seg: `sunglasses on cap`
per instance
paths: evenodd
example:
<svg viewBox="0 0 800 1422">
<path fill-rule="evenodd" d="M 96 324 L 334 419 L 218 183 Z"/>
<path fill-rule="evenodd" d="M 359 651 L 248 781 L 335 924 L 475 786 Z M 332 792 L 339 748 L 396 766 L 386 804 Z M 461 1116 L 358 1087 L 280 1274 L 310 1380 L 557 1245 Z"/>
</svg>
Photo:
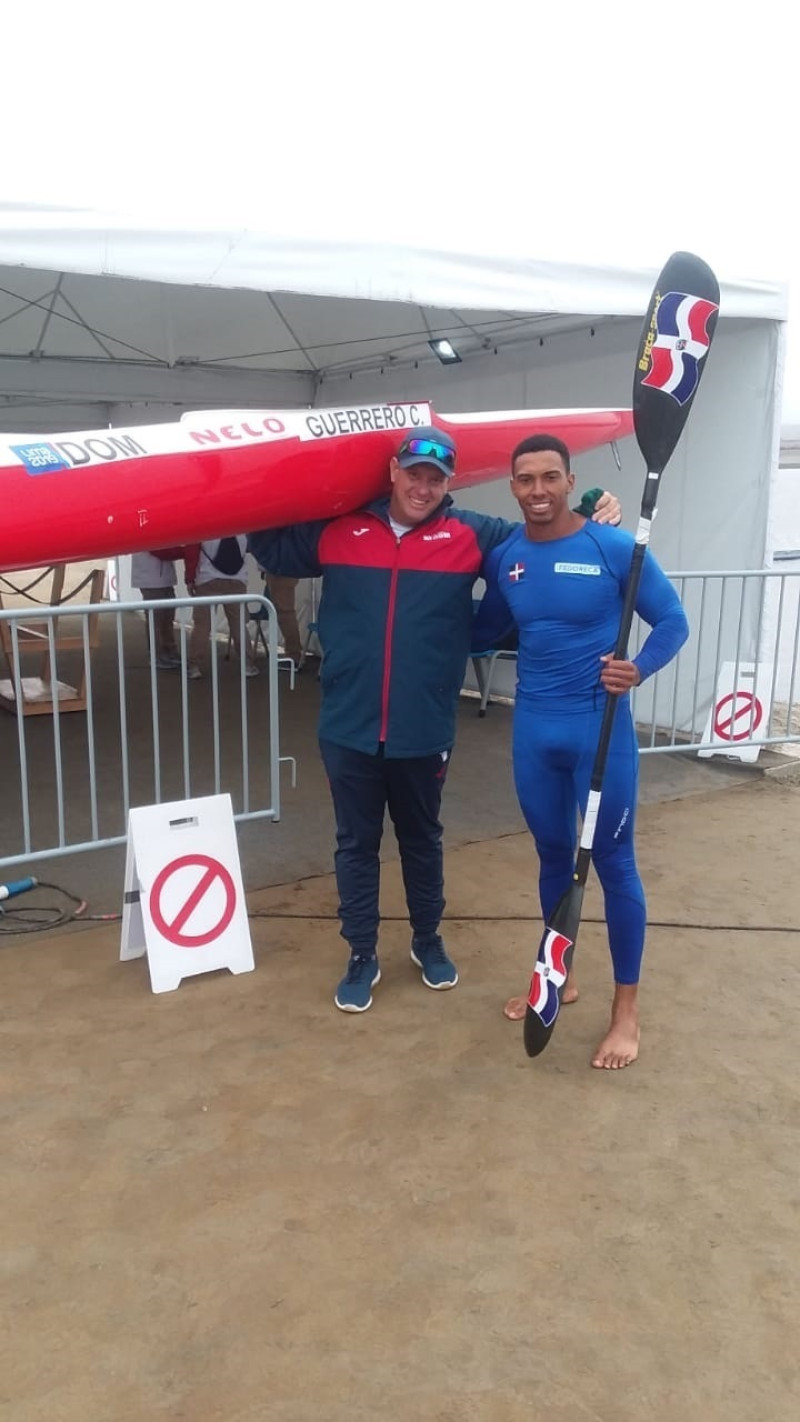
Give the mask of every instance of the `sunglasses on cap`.
<svg viewBox="0 0 800 1422">
<path fill-rule="evenodd" d="M 402 447 L 401 453 L 403 457 L 409 454 L 416 456 L 422 461 L 433 458 L 453 470 L 455 466 L 455 450 L 451 447 L 429 439 L 420 438 L 407 440 Z"/>
</svg>

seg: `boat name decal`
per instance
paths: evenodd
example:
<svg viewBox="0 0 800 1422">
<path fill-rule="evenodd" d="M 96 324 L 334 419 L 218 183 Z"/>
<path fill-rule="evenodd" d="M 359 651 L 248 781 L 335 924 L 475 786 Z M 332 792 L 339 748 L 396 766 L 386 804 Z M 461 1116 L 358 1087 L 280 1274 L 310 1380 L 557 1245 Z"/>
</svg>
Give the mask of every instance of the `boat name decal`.
<svg viewBox="0 0 800 1422">
<path fill-rule="evenodd" d="M 82 441 L 40 441 L 9 445 L 10 449 L 18 458 L 29 474 L 38 475 L 53 473 L 85 465 L 138 457 L 148 454 L 146 448 L 129 435 L 111 435 L 104 437 L 90 436 Z"/>
</svg>

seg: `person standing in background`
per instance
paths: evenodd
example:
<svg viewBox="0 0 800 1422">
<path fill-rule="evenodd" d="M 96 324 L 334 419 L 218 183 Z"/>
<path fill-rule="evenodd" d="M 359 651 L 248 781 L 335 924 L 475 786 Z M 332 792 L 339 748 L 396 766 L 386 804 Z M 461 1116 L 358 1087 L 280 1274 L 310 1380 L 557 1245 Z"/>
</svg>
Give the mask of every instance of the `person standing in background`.
<svg viewBox="0 0 800 1422">
<path fill-rule="evenodd" d="M 133 554 L 131 564 L 131 585 L 139 590 L 144 602 L 174 599 L 177 580 L 175 559 L 183 557 L 183 549 L 178 547 Z M 156 667 L 161 670 L 176 669 L 180 664 L 180 652 L 176 638 L 175 615 L 173 607 L 153 610 L 152 617 L 155 645 Z M 145 612 L 145 634 L 149 653 L 150 647 L 150 615 Z"/>
<path fill-rule="evenodd" d="M 186 585 L 192 597 L 218 596 L 224 608 L 230 631 L 231 640 L 238 658 L 243 659 L 242 629 L 247 617 L 246 609 L 242 617 L 242 604 L 226 604 L 223 598 L 245 594 L 247 590 L 245 568 L 246 536 L 239 535 L 186 546 L 184 552 Z M 193 623 L 189 646 L 189 662 L 188 675 L 192 680 L 202 677 L 200 662 L 208 650 L 211 627 L 211 605 L 198 605 L 193 610 Z M 248 678 L 259 675 L 249 640 L 244 636 L 244 655 L 247 663 L 245 673 Z"/>
<path fill-rule="evenodd" d="M 264 573 L 265 593 L 275 607 L 281 635 L 286 655 L 292 659 L 298 669 L 302 658 L 302 648 L 296 610 L 295 594 L 299 579 Z"/>
</svg>

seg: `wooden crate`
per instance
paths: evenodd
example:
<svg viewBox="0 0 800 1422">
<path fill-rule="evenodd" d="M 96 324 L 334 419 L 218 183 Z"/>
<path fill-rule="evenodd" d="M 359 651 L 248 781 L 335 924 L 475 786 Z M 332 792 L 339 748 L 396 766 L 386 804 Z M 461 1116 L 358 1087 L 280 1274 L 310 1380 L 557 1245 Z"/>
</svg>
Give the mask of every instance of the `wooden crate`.
<svg viewBox="0 0 800 1422">
<path fill-rule="evenodd" d="M 29 715 L 53 714 L 54 704 L 57 697 L 59 713 L 85 711 L 87 673 L 84 636 L 59 632 L 59 617 L 54 617 L 54 648 L 56 652 L 80 652 L 80 675 L 75 686 L 60 680 L 53 684 L 50 641 L 47 625 L 36 620 L 30 627 L 19 623 L 16 640 L 19 666 L 15 664 L 15 650 L 9 622 L 0 621 L 0 660 L 4 662 L 9 677 L 0 680 L 0 706 L 13 713 Z M 50 606 L 61 606 L 65 571 L 63 565 L 53 569 L 50 590 Z M 93 569 L 89 581 L 89 602 L 96 604 L 102 601 L 105 573 L 103 569 Z M 88 620 L 87 640 L 89 655 L 97 647 L 99 640 L 99 613 L 90 613 Z M 22 696 L 20 706 L 16 694 L 16 677 L 18 669 Z M 4 606 L 0 594 L 0 609 Z"/>
</svg>

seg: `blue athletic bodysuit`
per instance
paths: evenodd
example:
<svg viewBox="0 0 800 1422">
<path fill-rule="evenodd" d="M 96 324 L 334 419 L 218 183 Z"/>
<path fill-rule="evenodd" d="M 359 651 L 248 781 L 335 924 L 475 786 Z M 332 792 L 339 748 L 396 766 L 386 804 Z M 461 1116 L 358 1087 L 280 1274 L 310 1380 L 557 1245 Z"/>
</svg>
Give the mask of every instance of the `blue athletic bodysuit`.
<svg viewBox="0 0 800 1422">
<path fill-rule="evenodd" d="M 584 813 L 606 695 L 600 680 L 601 656 L 614 650 L 634 543 L 632 535 L 618 528 L 587 522 L 581 529 L 561 539 L 539 542 L 528 539 L 523 525 L 490 555 L 486 568 L 487 591 L 476 616 L 473 646 L 476 651 L 502 644 L 512 618 L 519 634 L 518 673 L 513 738 L 513 760 L 516 791 L 540 858 L 540 901 L 545 922 L 572 880 L 577 834 L 577 809 Z M 627 985 L 638 982 L 645 932 L 645 899 L 633 852 L 638 770 L 638 749 L 627 695 L 619 696 L 591 856 L 603 888 L 615 982 Z M 688 623 L 674 588 L 648 551 L 645 557 L 636 610 L 652 630 L 634 660 L 643 681 L 670 661 L 688 636 Z"/>
</svg>

